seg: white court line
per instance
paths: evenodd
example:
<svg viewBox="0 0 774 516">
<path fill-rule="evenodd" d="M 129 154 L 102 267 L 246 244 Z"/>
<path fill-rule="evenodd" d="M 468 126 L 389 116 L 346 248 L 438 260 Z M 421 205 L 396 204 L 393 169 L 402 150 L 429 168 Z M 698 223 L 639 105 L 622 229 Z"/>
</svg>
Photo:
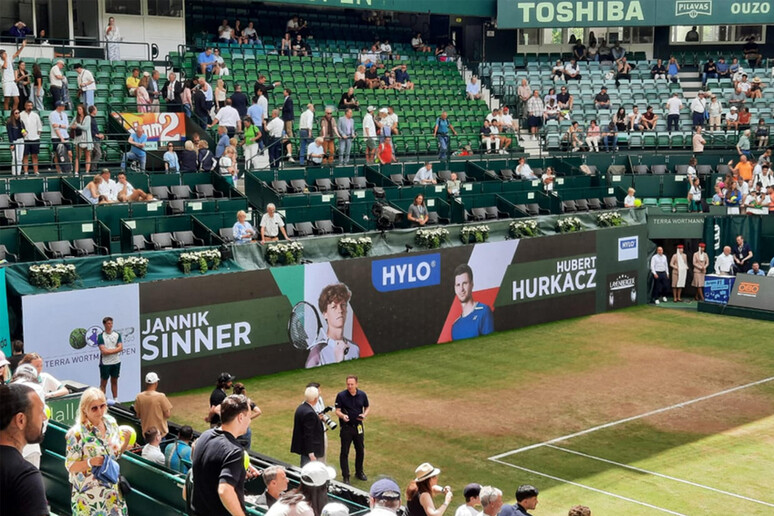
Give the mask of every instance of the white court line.
<svg viewBox="0 0 774 516">
<path fill-rule="evenodd" d="M 552 445 L 546 445 L 546 447 L 587 458 L 595 460 L 638 472 L 652 475 L 658 477 L 674 481 L 728 496 L 759 504 L 771 507 L 774 507 L 774 504 L 751 498 L 741 495 L 707 486 L 667 475 L 625 464 L 606 459 L 565 448 Z"/>
<path fill-rule="evenodd" d="M 489 459 L 494 462 L 518 469 L 528 473 L 568 484 L 598 493 L 606 495 L 665 513 L 677 516 L 687 516 L 684 514 L 643 502 L 630 498 L 607 491 L 602 490 L 582 484 L 543 473 L 516 465 L 497 459 Z"/>
<path fill-rule="evenodd" d="M 642 414 L 621 419 L 567 435 L 502 453 L 491 457 L 487 460 L 495 461 L 506 457 L 566 440 L 588 434 L 597 431 L 665 412 L 684 407 L 697 403 L 769 382 L 774 381 L 774 376 L 764 379 L 738 386 L 690 400 L 647 412 Z"/>
</svg>

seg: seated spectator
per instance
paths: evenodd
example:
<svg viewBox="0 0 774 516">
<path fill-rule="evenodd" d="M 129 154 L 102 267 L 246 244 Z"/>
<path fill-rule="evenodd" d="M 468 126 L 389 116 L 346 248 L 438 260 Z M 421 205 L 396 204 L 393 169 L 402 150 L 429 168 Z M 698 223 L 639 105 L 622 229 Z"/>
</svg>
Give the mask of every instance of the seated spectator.
<svg viewBox="0 0 774 516">
<path fill-rule="evenodd" d="M 192 450 L 191 443 L 193 436 L 193 430 L 191 426 L 185 425 L 180 427 L 178 437 L 175 442 L 168 445 L 165 450 L 165 464 L 167 468 L 185 474 L 188 472 L 192 458 Z"/>
<path fill-rule="evenodd" d="M 292 52 L 292 46 L 293 42 L 290 33 L 286 32 L 280 44 L 280 56 L 290 56 Z"/>
<path fill-rule="evenodd" d="M 586 137 L 585 141 L 590 151 L 595 152 L 599 152 L 599 144 L 601 133 L 601 129 L 597 124 L 596 120 L 592 120 L 588 128 L 586 133 Z"/>
<path fill-rule="evenodd" d="M 127 78 L 125 83 L 127 88 L 128 93 L 131 97 L 136 95 L 136 90 L 139 86 L 140 80 L 140 70 L 137 68 L 133 68 L 131 75 Z"/>
<path fill-rule="evenodd" d="M 557 104 L 561 110 L 565 110 L 570 111 L 572 110 L 574 98 L 567 90 L 567 86 L 562 86 L 559 94 L 556 95 Z"/>
<path fill-rule="evenodd" d="M 631 83 L 631 73 L 632 67 L 630 63 L 628 63 L 625 57 L 624 57 L 617 61 L 616 68 L 616 87 L 620 87 L 620 80 L 625 79 Z"/>
<path fill-rule="evenodd" d="M 365 66 L 361 65 L 356 68 L 357 69 L 354 75 L 354 79 L 353 86 L 354 88 L 363 89 L 368 89 L 368 84 L 365 79 Z"/>
<path fill-rule="evenodd" d="M 564 72 L 565 66 L 561 59 L 559 59 L 552 68 L 551 77 L 554 82 L 564 79 Z"/>
<path fill-rule="evenodd" d="M 215 62 L 213 66 L 212 71 L 213 75 L 218 76 L 226 76 L 230 75 L 230 72 L 226 65 L 224 60 L 220 54 L 220 49 L 216 48 L 212 51 L 215 58 Z"/>
<path fill-rule="evenodd" d="M 423 167 L 420 168 L 415 175 L 413 181 L 416 184 L 436 184 L 437 182 L 433 174 L 432 167 L 432 163 L 426 162 Z M 485 125 L 487 124 L 485 121 Z"/>
<path fill-rule="evenodd" d="M 501 132 L 506 133 L 514 133 L 518 131 L 518 124 L 511 114 L 509 109 L 506 105 L 502 110 L 501 121 Z"/>
<path fill-rule="evenodd" d="M 21 21 L 17 21 L 8 31 L 9 36 L 18 40 L 25 39 L 28 35 L 33 34 L 32 30 L 27 27 L 25 23 Z"/>
<path fill-rule="evenodd" d="M 726 62 L 725 57 L 720 57 L 716 64 L 716 71 L 718 75 L 718 78 L 730 78 L 730 71 L 729 66 Z"/>
<path fill-rule="evenodd" d="M 322 137 L 317 137 L 313 142 L 308 145 L 306 158 L 310 163 L 310 164 L 318 166 L 322 165 L 323 160 L 325 157 L 325 151 L 323 146 L 324 140 Z"/>
<path fill-rule="evenodd" d="M 618 139 L 618 135 L 617 137 L 618 130 L 615 122 L 611 120 L 602 136 L 605 147 L 605 152 L 612 151 L 617 151 L 618 149 L 617 145 Z"/>
<path fill-rule="evenodd" d="M 63 396 L 70 394 L 69 388 L 49 373 L 43 371 L 44 362 L 42 357 L 36 352 L 26 354 L 18 361 L 18 365 L 29 364 L 34 367 L 38 375 L 37 380 L 44 394 L 46 400 Z"/>
<path fill-rule="evenodd" d="M 735 57 L 734 57 L 729 65 L 729 74 L 732 78 L 741 70 L 740 65 L 737 58 Z"/>
<path fill-rule="evenodd" d="M 125 173 L 122 171 L 117 174 L 117 182 L 114 189 L 117 193 L 115 199 L 119 202 L 146 202 L 154 200 L 153 196 L 144 192 L 142 189 L 136 189 L 127 181 Z"/>
<path fill-rule="evenodd" d="M 576 61 L 587 61 L 588 59 L 587 49 L 583 44 L 581 39 L 578 39 L 572 49 L 573 56 Z"/>
<path fill-rule="evenodd" d="M 387 38 L 382 42 L 378 42 L 379 51 L 383 60 L 392 60 L 394 59 L 392 47 Z"/>
<path fill-rule="evenodd" d="M 412 38 L 411 43 L 412 48 L 417 52 L 427 52 L 425 53 L 431 52 L 431 48 L 423 43 L 421 32 L 418 32 L 414 38 Z"/>
<path fill-rule="evenodd" d="M 514 171 L 523 179 L 530 180 L 539 179 L 532 170 L 530 166 L 526 161 L 526 158 L 522 156 L 519 159 L 519 164 Z"/>
<path fill-rule="evenodd" d="M 340 99 L 338 106 L 339 110 L 344 110 L 348 109 L 359 110 L 359 101 L 355 98 L 354 93 L 354 88 L 350 87 L 347 92 L 343 93 Z"/>
<path fill-rule="evenodd" d="M 620 45 L 620 41 L 616 41 L 614 46 L 611 51 L 611 54 L 614 61 L 619 61 L 626 56 L 626 49 Z"/>
<path fill-rule="evenodd" d="M 546 191 L 549 192 L 553 191 L 554 187 L 554 183 L 556 178 L 554 169 L 549 165 L 545 170 L 541 180 Z"/>
<path fill-rule="evenodd" d="M 663 64 L 662 59 L 657 59 L 657 63 L 652 67 L 650 72 L 652 79 L 657 80 L 666 80 L 666 72 L 667 72 L 666 68 Z"/>
<path fill-rule="evenodd" d="M 401 84 L 403 89 L 411 90 L 414 89 L 414 84 L 411 82 L 409 74 L 407 71 L 407 65 L 403 64 L 402 65 L 395 67 L 391 70 L 395 72 L 395 79 L 397 83 Z"/>
<path fill-rule="evenodd" d="M 746 97 L 750 98 L 750 92 L 753 84 L 748 81 L 748 77 L 746 73 L 741 73 L 741 79 L 735 83 L 735 88 L 739 90 L 744 93 Z"/>
<path fill-rule="evenodd" d="M 293 56 L 304 56 L 304 57 L 308 55 L 308 49 L 306 43 L 302 38 L 301 34 L 297 34 L 293 42 L 292 48 L 293 52 Z"/>
<path fill-rule="evenodd" d="M 486 153 L 492 153 L 493 151 L 492 147 L 494 144 L 494 151 L 499 153 L 500 139 L 493 134 L 492 135 L 491 126 L 489 120 L 484 120 L 484 124 L 480 131 L 481 140 L 482 144 L 486 147 Z"/>
<path fill-rule="evenodd" d="M 241 35 L 244 44 L 261 44 L 261 42 L 254 27 L 254 22 L 250 21 L 245 29 L 243 29 Z"/>
<path fill-rule="evenodd" d="M 612 53 L 606 42 L 605 38 L 600 38 L 600 40 L 597 54 L 598 56 L 598 61 L 602 62 L 603 61 L 612 61 L 613 59 Z"/>
<path fill-rule="evenodd" d="M 738 107 L 743 105 L 746 101 L 747 97 L 745 93 L 739 88 L 735 88 L 734 92 L 730 95 L 729 100 L 729 104 L 734 105 Z"/>
<path fill-rule="evenodd" d="M 460 194 L 461 186 L 461 182 L 458 178 L 457 174 L 453 171 L 450 175 L 450 179 L 446 182 L 446 186 L 447 192 L 450 197 L 458 197 Z"/>
<path fill-rule="evenodd" d="M 384 74 L 380 80 L 382 89 L 389 89 L 400 90 L 402 89 L 402 85 L 396 82 L 395 73 L 388 69 L 384 69 Z"/>
<path fill-rule="evenodd" d="M 218 36 L 218 40 L 223 43 L 235 43 L 237 42 L 234 37 L 234 33 L 227 20 L 223 18 L 221 25 L 217 28 Z"/>
<path fill-rule="evenodd" d="M 595 62 L 599 60 L 597 44 L 596 40 L 590 41 L 587 50 L 587 60 L 590 61 L 595 61 Z"/>
<path fill-rule="evenodd" d="M 561 116 L 560 111 L 558 106 L 555 102 L 553 98 L 550 98 L 545 106 L 543 115 L 544 121 L 553 120 L 559 121 Z"/>
<path fill-rule="evenodd" d="M 762 88 L 765 88 L 765 84 L 763 84 L 761 78 L 756 76 L 752 81 L 752 83 L 747 95 L 750 99 L 760 99 L 762 96 Z"/>
<path fill-rule="evenodd" d="M 759 47 L 755 40 L 755 36 L 751 36 L 743 47 L 743 51 L 746 59 L 750 67 L 754 68 L 761 66 L 762 55 Z"/>
<path fill-rule="evenodd" d="M 679 76 L 680 66 L 675 57 L 676 56 L 671 56 L 668 63 L 667 68 L 667 79 L 673 83 L 677 83 L 679 80 Z"/>
<path fill-rule="evenodd" d="M 376 66 L 372 66 L 370 67 L 366 67 L 365 76 L 365 80 L 369 89 L 379 89 L 381 85 L 381 82 L 378 75 L 378 70 Z"/>
<path fill-rule="evenodd" d="M 707 80 L 711 78 L 718 78 L 717 67 L 712 57 L 703 65 L 702 80 L 702 85 L 706 85 Z"/>
<path fill-rule="evenodd" d="M 578 121 L 573 121 L 567 132 L 565 136 L 569 146 L 572 152 L 574 152 L 582 150 L 582 130 L 579 125 Z"/>
<path fill-rule="evenodd" d="M 758 123 L 755 136 L 757 140 L 758 146 L 758 152 L 763 151 L 768 146 L 769 138 L 769 129 L 764 119 L 760 118 Z"/>
<path fill-rule="evenodd" d="M 146 443 L 142 449 L 142 458 L 160 465 L 164 465 L 165 461 L 164 455 L 160 449 L 160 445 L 162 437 L 158 429 L 154 425 L 146 431 L 143 436 Z"/>
<path fill-rule="evenodd" d="M 657 114 L 654 113 L 653 107 L 649 105 L 646 109 L 646 112 L 642 116 L 641 120 L 642 130 L 655 130 L 656 124 L 659 118 Z"/>
<path fill-rule="evenodd" d="M 738 127 L 740 130 L 745 129 L 750 129 L 751 123 L 751 115 L 749 107 L 744 106 L 739 113 L 738 123 L 739 123 Z"/>
<path fill-rule="evenodd" d="M 629 119 L 625 111 L 625 107 L 619 107 L 612 120 L 616 127 L 619 132 L 627 132 L 629 124 Z"/>
<path fill-rule="evenodd" d="M 594 104 L 597 109 L 610 109 L 611 107 L 610 98 L 607 92 L 607 88 L 604 86 L 602 86 L 599 93 L 595 96 L 594 100 Z"/>
<path fill-rule="evenodd" d="M 294 16 L 290 18 L 286 24 L 286 32 L 290 33 L 292 38 L 295 38 L 297 34 L 303 35 L 308 32 L 308 28 L 307 24 L 305 20 L 301 20 L 298 15 L 294 15 Z"/>
<path fill-rule="evenodd" d="M 216 59 L 213 53 L 213 49 L 211 47 L 207 47 L 204 52 L 200 53 L 197 59 L 198 64 L 200 73 L 205 75 L 212 74 L 213 67 L 216 61 Z"/>
<path fill-rule="evenodd" d="M 630 131 L 643 131 L 644 127 L 642 123 L 642 115 L 639 111 L 638 106 L 633 106 L 632 111 L 628 116 L 628 127 Z"/>
<path fill-rule="evenodd" d="M 469 82 L 466 87 L 466 93 L 469 100 L 477 100 L 481 99 L 481 86 L 478 82 L 476 76 L 472 76 Z"/>
<path fill-rule="evenodd" d="M 500 149 L 500 154 L 508 154 L 508 148 L 512 143 L 512 139 L 502 133 L 501 128 L 501 123 L 498 117 L 491 122 L 490 123 L 490 129 L 492 134 L 499 139 Z"/>
<path fill-rule="evenodd" d="M 737 131 L 739 128 L 739 121 L 738 108 L 735 106 L 731 106 L 729 113 L 727 113 L 725 118 L 726 124 L 726 130 L 732 130 Z"/>
</svg>

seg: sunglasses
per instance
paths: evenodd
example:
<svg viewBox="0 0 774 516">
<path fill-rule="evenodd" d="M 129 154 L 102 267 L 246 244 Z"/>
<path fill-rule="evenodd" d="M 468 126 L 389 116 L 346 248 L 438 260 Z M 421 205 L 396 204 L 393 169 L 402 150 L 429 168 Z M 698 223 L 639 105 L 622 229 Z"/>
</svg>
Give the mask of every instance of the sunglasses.
<svg viewBox="0 0 774 516">
<path fill-rule="evenodd" d="M 102 404 L 91 407 L 90 408 L 89 410 L 92 412 L 96 412 L 103 409 L 107 407 L 106 403 L 102 403 Z"/>
</svg>

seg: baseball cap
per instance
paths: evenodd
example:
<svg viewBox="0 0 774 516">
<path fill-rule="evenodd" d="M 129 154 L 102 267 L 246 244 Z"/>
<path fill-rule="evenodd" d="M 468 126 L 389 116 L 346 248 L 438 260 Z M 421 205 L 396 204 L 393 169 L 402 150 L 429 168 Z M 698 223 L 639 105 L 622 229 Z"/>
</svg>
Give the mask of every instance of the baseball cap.
<svg viewBox="0 0 774 516">
<path fill-rule="evenodd" d="M 336 502 L 331 502 L 324 506 L 321 512 L 321 516 L 349 516 L 349 509 L 344 505 L 340 503 Z"/>
<path fill-rule="evenodd" d="M 368 106 L 367 109 L 368 112 L 373 112 L 375 109 L 375 107 L 373 106 Z"/>
<path fill-rule="evenodd" d="M 473 498 L 479 496 L 481 489 L 481 485 L 476 483 L 470 483 L 464 487 L 463 491 L 463 495 L 466 499 Z"/>
<path fill-rule="evenodd" d="M 607 90 L 607 87 L 606 86 L 602 86 L 601 89 L 602 90 Z"/>
<path fill-rule="evenodd" d="M 232 381 L 237 378 L 236 377 L 226 372 L 222 372 L 219 376 L 218 378 L 218 382 L 225 382 Z"/>
<path fill-rule="evenodd" d="M 386 108 L 382 108 L 378 111 L 381 113 L 386 113 L 384 114 L 388 113 L 388 109 Z"/>
<path fill-rule="evenodd" d="M 154 372 L 148 372 L 145 378 L 145 383 L 148 384 L 153 384 L 159 382 L 160 379 L 158 375 Z"/>
<path fill-rule="evenodd" d="M 737 107 L 736 106 L 733 106 L 729 109 L 733 111 L 737 110 Z"/>
<path fill-rule="evenodd" d="M 56 101 L 55 106 L 57 107 L 61 106 L 65 106 L 65 103 L 63 101 L 59 100 L 60 101 Z"/>
<path fill-rule="evenodd" d="M 23 364 L 19 365 L 16 369 L 15 374 L 20 374 L 37 380 L 38 376 L 38 372 L 36 368 L 31 364 L 27 363 L 28 364 Z"/>
<path fill-rule="evenodd" d="M 314 461 L 305 465 L 301 470 L 301 482 L 308 486 L 317 487 L 325 485 L 326 482 L 335 479 L 336 473 L 334 469 L 318 461 Z"/>
<path fill-rule="evenodd" d="M 9 365 L 10 363 L 7 359 L 5 355 L 1 350 L 0 353 L 0 367 Z"/>
<path fill-rule="evenodd" d="M 506 107 L 503 107 L 503 111 L 505 112 L 509 111 L 509 109 L 506 105 Z"/>
<path fill-rule="evenodd" d="M 373 483 L 369 492 L 370 496 L 375 499 L 386 499 L 399 500 L 401 496 L 401 490 L 398 484 L 393 480 L 389 478 L 383 478 Z"/>
</svg>

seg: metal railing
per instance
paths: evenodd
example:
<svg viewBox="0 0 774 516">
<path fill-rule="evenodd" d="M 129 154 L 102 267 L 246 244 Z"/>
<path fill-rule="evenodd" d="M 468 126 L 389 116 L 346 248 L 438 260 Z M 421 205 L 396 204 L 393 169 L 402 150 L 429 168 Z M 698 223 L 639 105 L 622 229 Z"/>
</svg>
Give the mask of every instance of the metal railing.
<svg viewBox="0 0 774 516">
<path fill-rule="evenodd" d="M 116 42 L 93 38 L 64 39 L 46 38 L 37 38 L 34 43 L 28 43 L 27 48 L 53 48 L 53 58 L 88 58 L 107 59 L 106 50 L 107 44 L 115 44 L 122 48 L 143 47 L 144 60 L 153 60 L 158 52 L 156 45 L 148 42 L 124 41 Z M 4 44 L 14 44 L 17 49 L 21 47 L 22 39 L 2 35 L 0 42 Z"/>
</svg>

